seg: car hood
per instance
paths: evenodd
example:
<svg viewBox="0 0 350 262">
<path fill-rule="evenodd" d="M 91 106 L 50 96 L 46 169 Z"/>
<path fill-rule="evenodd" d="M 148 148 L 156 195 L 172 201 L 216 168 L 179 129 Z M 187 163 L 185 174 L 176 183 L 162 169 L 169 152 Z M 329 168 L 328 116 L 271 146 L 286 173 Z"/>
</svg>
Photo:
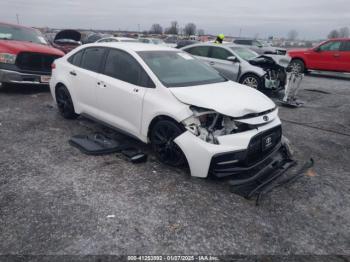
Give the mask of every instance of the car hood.
<svg viewBox="0 0 350 262">
<path fill-rule="evenodd" d="M 170 91 L 177 99 L 186 104 L 204 108 L 214 110 L 219 113 L 233 117 L 240 117 L 254 113 L 260 113 L 275 108 L 275 104 L 266 96 L 260 92 L 252 88 L 230 81 L 225 82 L 205 85 L 186 87 L 169 88 Z"/>
<path fill-rule="evenodd" d="M 29 52 L 42 53 L 61 56 L 65 55 L 59 50 L 48 45 L 39 44 L 28 42 L 23 41 L 7 40 L 0 40 L 0 50 L 3 51 L 8 52 L 12 54 L 17 54 L 21 52 Z"/>
<path fill-rule="evenodd" d="M 59 32 L 58 32 L 55 37 L 54 40 L 55 41 L 59 40 L 68 39 L 72 40 L 77 41 L 77 42 L 81 40 L 81 33 L 75 30 L 63 30 Z"/>
<path fill-rule="evenodd" d="M 287 55 L 279 55 L 265 54 L 256 57 L 248 61 L 251 64 L 255 66 L 262 67 L 262 68 L 267 67 L 267 68 L 271 67 L 275 64 L 276 64 L 284 68 L 286 68 L 288 67 L 291 60 L 291 57 Z"/>
</svg>

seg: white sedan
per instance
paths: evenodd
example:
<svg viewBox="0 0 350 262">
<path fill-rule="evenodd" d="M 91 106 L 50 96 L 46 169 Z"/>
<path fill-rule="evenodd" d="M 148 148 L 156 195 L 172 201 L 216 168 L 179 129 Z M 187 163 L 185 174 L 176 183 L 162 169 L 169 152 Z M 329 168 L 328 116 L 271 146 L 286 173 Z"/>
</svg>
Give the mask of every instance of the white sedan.
<svg viewBox="0 0 350 262">
<path fill-rule="evenodd" d="M 183 51 L 163 46 L 138 43 L 95 43 L 80 47 L 54 62 L 50 87 L 52 95 L 63 117 L 72 119 L 82 115 L 98 120 L 127 133 L 146 143 L 151 143 L 156 155 L 162 162 L 175 166 L 188 163 L 192 177 L 206 177 L 210 174 L 221 176 L 232 175 L 243 172 L 255 172 L 258 164 L 267 165 L 268 159 L 281 148 L 281 124 L 276 106 L 268 97 L 256 90 L 228 80 L 212 68 Z"/>
</svg>

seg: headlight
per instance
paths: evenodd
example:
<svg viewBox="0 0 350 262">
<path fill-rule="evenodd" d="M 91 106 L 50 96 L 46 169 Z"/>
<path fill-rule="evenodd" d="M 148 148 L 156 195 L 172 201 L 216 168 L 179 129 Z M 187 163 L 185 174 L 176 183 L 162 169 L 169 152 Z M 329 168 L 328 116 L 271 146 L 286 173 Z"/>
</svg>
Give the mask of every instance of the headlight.
<svg viewBox="0 0 350 262">
<path fill-rule="evenodd" d="M 13 64 L 15 64 L 16 59 L 16 55 L 7 53 L 0 53 L 0 63 Z"/>
</svg>

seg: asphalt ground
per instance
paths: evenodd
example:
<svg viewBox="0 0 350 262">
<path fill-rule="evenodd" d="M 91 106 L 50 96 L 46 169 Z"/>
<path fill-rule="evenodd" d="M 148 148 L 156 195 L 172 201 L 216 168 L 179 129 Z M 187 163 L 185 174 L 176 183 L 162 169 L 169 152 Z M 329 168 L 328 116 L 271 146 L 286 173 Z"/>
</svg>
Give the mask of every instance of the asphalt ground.
<svg viewBox="0 0 350 262">
<path fill-rule="evenodd" d="M 293 145 L 296 159 L 301 163 L 312 157 L 316 165 L 294 184 L 277 189 L 265 197 L 261 205 L 256 207 L 254 201 L 250 201 L 229 192 L 227 184 L 216 180 L 191 178 L 187 169 L 175 169 L 158 162 L 145 145 L 144 150 L 149 153 L 148 162 L 141 164 L 132 164 L 120 155 L 86 156 L 68 144 L 69 137 L 79 134 L 89 134 L 99 131 L 121 138 L 125 136 L 84 118 L 71 121 L 63 119 L 58 113 L 47 88 L 23 86 L 14 86 L 0 90 L 0 254 L 47 254 L 51 255 L 122 254 L 194 254 L 288 255 L 292 254 L 317 255 L 350 255 L 350 79 L 315 76 L 308 76 L 303 81 L 299 99 L 305 101 L 305 106 L 297 109 L 280 108 L 280 114 L 283 124 L 283 131 Z"/>
</svg>

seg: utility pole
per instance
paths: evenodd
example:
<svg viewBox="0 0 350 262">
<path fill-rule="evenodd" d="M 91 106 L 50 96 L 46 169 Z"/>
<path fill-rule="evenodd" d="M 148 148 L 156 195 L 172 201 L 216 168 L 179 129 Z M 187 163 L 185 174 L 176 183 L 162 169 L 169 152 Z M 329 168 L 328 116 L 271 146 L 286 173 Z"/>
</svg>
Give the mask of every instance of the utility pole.
<svg viewBox="0 0 350 262">
<path fill-rule="evenodd" d="M 240 28 L 239 33 L 239 37 L 241 37 L 242 32 L 242 28 Z"/>
<path fill-rule="evenodd" d="M 16 18 L 18 26 L 20 24 L 19 19 L 19 14 L 16 14 Z"/>
<path fill-rule="evenodd" d="M 140 24 L 138 24 L 138 31 L 140 34 Z"/>
</svg>

